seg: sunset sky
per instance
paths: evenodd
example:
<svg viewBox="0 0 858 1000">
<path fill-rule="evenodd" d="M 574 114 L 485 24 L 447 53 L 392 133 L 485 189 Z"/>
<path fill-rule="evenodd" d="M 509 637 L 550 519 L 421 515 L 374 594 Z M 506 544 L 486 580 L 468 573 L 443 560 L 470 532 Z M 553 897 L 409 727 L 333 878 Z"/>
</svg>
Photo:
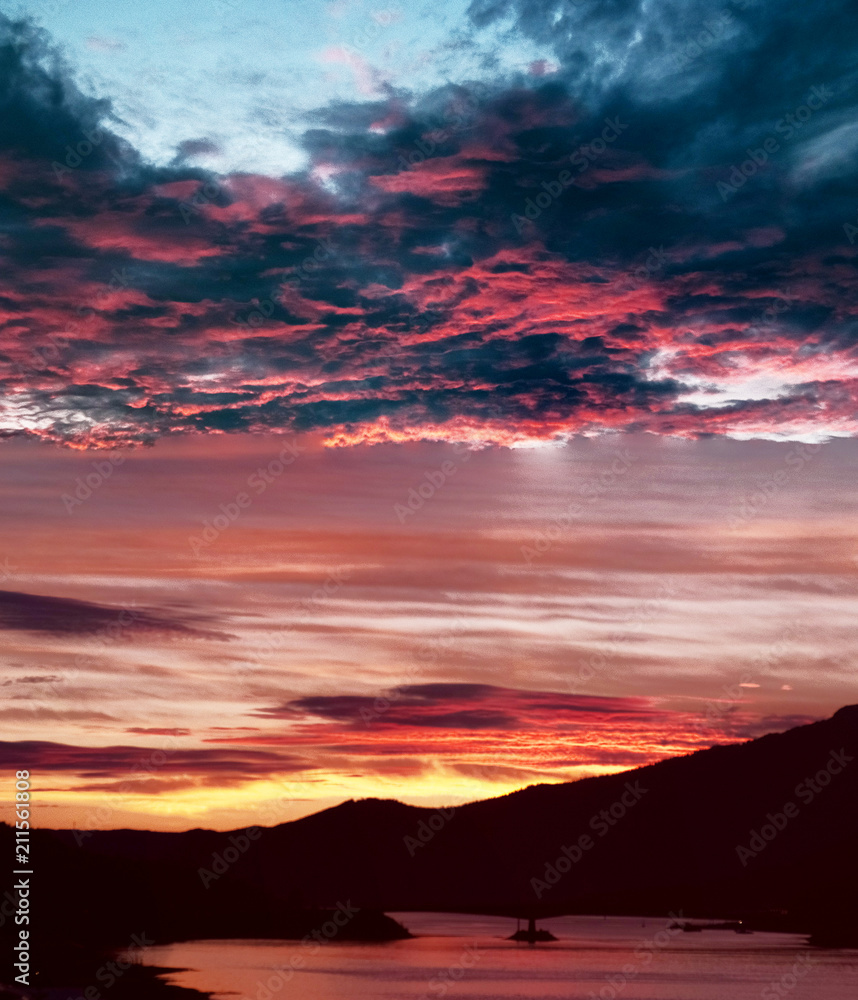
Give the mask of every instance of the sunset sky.
<svg viewBox="0 0 858 1000">
<path fill-rule="evenodd" d="M 629 767 L 821 718 L 858 699 L 854 659 L 858 520 L 855 43 L 850 4 L 823 2 L 810 29 L 800 8 L 769 2 L 658 2 L 268 3 L 201 0 L 183 7 L 44 0 L 0 19 L 0 636 L 0 760 L 33 771 L 41 826 L 180 828 L 268 825 L 368 794 L 441 805 Z"/>
</svg>

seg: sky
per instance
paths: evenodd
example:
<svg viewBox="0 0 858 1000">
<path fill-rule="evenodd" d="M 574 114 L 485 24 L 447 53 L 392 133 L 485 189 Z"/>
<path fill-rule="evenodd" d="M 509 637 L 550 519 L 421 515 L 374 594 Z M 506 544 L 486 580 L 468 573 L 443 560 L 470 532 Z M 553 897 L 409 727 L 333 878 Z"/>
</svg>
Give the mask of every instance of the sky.
<svg viewBox="0 0 858 1000">
<path fill-rule="evenodd" d="M 629 767 L 821 718 L 857 699 L 854 676 L 856 348 L 855 29 L 846 3 L 820 2 L 810 26 L 802 10 L 749 0 L 712 7 L 696 2 L 250 3 L 204 0 L 186 5 L 49 1 L 1 8 L 0 22 L 0 492 L 0 760 L 39 775 L 43 826 L 179 828 L 269 825 L 354 797 L 379 796 L 438 806 Z"/>
</svg>

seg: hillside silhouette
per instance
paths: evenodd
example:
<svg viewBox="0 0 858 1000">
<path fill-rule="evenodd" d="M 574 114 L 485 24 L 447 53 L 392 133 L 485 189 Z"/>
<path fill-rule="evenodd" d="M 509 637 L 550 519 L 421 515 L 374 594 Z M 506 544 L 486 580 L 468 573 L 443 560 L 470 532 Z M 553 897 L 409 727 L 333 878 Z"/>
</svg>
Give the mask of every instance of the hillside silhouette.
<svg viewBox="0 0 858 1000">
<path fill-rule="evenodd" d="M 79 933 L 119 946 L 140 931 L 159 941 L 206 937 L 301 937 L 348 908 L 335 935 L 345 938 L 383 939 L 401 933 L 382 911 L 433 910 L 536 917 L 574 913 L 651 914 L 667 913 L 744 919 L 759 927 L 814 932 L 819 943 L 841 943 L 854 935 L 858 868 L 858 706 L 849 706 L 823 721 L 740 744 L 719 746 L 623 773 L 556 785 L 538 785 L 498 798 L 444 810 L 413 807 L 391 800 L 357 800 L 248 836 L 247 831 L 166 833 L 128 830 L 95 832 L 81 840 L 80 831 L 34 831 L 34 856 L 39 859 L 39 883 L 51 886 L 52 918 L 45 897 L 40 905 L 41 934 L 48 940 Z"/>
</svg>

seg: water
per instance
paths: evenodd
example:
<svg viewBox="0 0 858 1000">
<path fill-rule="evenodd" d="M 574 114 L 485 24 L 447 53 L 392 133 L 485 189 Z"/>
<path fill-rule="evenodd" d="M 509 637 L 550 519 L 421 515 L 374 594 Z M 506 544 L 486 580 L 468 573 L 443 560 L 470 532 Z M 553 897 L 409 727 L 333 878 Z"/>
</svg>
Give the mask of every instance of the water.
<svg viewBox="0 0 858 1000">
<path fill-rule="evenodd" d="M 392 914 L 419 938 L 382 944 L 328 943 L 321 946 L 279 941 L 197 941 L 145 949 L 144 963 L 183 970 L 166 975 L 171 983 L 210 993 L 218 1000 L 293 1000 L 430 1000 L 441 997 L 459 1000 L 676 1000 L 854 1000 L 858 995 L 858 950 L 816 950 L 807 948 L 803 936 L 760 933 L 744 935 L 721 931 L 686 934 L 668 931 L 669 920 L 632 918 L 566 917 L 539 922 L 561 940 L 533 946 L 503 940 L 515 930 L 515 923 L 505 919 L 444 914 Z"/>
</svg>

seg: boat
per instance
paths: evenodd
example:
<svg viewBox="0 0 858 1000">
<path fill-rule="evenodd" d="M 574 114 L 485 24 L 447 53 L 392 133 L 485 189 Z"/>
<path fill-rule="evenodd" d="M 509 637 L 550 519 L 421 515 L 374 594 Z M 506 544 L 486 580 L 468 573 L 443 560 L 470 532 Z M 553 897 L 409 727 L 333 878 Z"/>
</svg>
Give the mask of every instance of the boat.
<svg viewBox="0 0 858 1000">
<path fill-rule="evenodd" d="M 559 940 L 550 931 L 536 928 L 536 923 L 535 918 L 527 918 L 528 925 L 526 930 L 522 930 L 519 922 L 519 926 L 516 932 L 510 936 L 508 940 L 518 941 L 530 943 L 546 942 Z"/>
</svg>

